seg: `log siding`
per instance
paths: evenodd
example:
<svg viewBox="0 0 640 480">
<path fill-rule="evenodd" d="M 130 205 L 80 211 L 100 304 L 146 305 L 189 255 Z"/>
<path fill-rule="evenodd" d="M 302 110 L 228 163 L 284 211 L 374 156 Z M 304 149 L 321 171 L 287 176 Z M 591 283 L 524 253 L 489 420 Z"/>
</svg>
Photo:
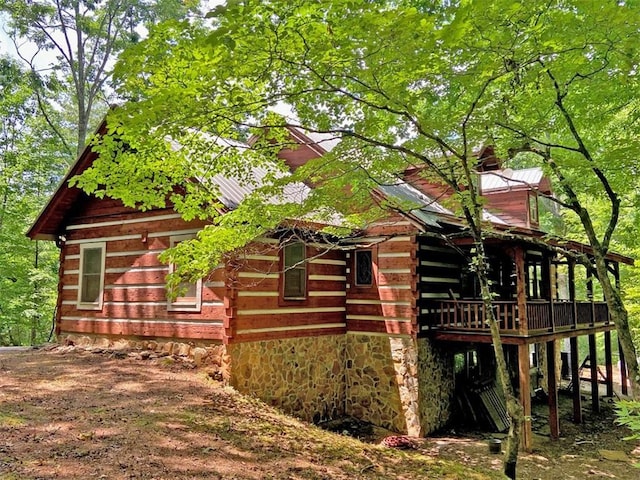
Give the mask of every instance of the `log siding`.
<svg viewBox="0 0 640 480">
<path fill-rule="evenodd" d="M 189 311 L 167 301 L 165 284 L 169 266 L 159 262 L 158 255 L 170 246 L 171 237 L 195 233 L 205 225 L 200 222 L 185 222 L 173 210 L 161 210 L 143 213 L 124 208 L 113 201 L 91 199 L 83 206 L 83 210 L 68 223 L 61 255 L 61 289 L 58 302 L 58 333 L 74 333 L 98 335 L 220 341 L 224 338 L 226 318 L 225 305 L 226 281 L 221 269 L 216 269 L 201 286 L 201 302 L 198 311 Z M 103 242 L 106 248 L 102 308 L 90 311 L 78 309 L 76 304 L 80 273 L 80 250 L 83 245 Z"/>
<path fill-rule="evenodd" d="M 280 243 L 271 239 L 259 239 L 248 249 L 254 253 L 245 254 L 241 260 L 241 266 L 236 275 L 235 294 L 232 304 L 234 308 L 233 329 L 229 343 L 236 343 L 310 336 L 343 334 L 346 330 L 345 309 L 346 262 L 342 251 L 328 249 L 326 244 L 306 243 L 306 291 L 304 297 L 293 299 L 285 298 L 282 289 L 283 274 L 282 249 Z"/>
<path fill-rule="evenodd" d="M 212 278 L 202 282 L 202 300 L 200 311 L 172 311 L 166 299 L 165 278 L 171 268 L 158 260 L 158 255 L 170 246 L 171 238 L 182 235 L 192 235 L 204 227 L 203 223 L 185 222 L 169 209 L 143 213 L 117 207 L 113 201 L 92 200 L 82 213 L 69 224 L 62 272 L 63 286 L 59 302 L 60 330 L 71 333 L 103 333 L 141 336 L 186 335 L 185 339 L 194 338 L 214 338 L 228 343 L 352 332 L 368 332 L 373 334 L 410 335 L 415 332 L 417 282 L 416 271 L 416 238 L 411 234 L 389 237 L 386 233 L 390 225 L 385 223 L 375 226 L 367 238 L 359 239 L 359 243 L 371 243 L 375 261 L 373 268 L 374 281 L 372 286 L 354 286 L 352 256 L 318 243 L 307 243 L 307 289 L 303 299 L 285 299 L 282 294 L 282 270 L 280 240 L 270 238 L 257 239 L 238 260 L 237 266 L 215 269 Z M 78 291 L 80 248 L 83 243 L 104 242 L 106 246 L 103 305 L 100 311 L 78 312 L 73 303 Z M 166 326 L 172 322 L 181 326 L 174 331 Z"/>
<path fill-rule="evenodd" d="M 362 333 L 393 336 L 402 335 L 412 335 L 416 332 L 417 324 L 416 298 L 417 294 L 416 259 L 417 242 L 414 235 L 404 235 L 386 238 L 376 236 L 377 233 L 384 233 L 385 224 L 370 232 L 370 237 L 357 243 L 367 245 L 364 249 L 372 251 L 372 261 L 373 281 L 371 285 L 355 285 L 355 254 L 350 254 L 348 260 L 349 269 L 346 308 L 347 329 L 349 333 Z M 367 239 L 371 242 L 368 246 Z"/>
</svg>

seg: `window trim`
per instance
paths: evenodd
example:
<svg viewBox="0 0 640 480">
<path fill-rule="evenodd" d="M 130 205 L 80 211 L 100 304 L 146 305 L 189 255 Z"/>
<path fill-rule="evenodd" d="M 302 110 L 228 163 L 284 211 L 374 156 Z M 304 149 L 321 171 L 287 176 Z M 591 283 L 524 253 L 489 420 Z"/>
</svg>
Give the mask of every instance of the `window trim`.
<svg viewBox="0 0 640 480">
<path fill-rule="evenodd" d="M 294 242 L 290 242 L 283 245 L 281 251 L 282 252 L 281 259 L 281 278 L 282 278 L 280 290 L 282 300 L 287 301 L 303 301 L 307 300 L 308 292 L 308 284 L 309 274 L 307 266 L 307 259 L 308 255 L 307 246 L 303 241 L 296 241 Z M 304 274 L 302 285 L 303 292 L 301 296 L 285 296 L 286 286 L 287 270 L 286 263 L 287 262 L 286 255 L 287 249 L 295 245 L 302 245 L 303 251 L 303 260 L 299 263 L 301 264 L 291 268 L 298 270 L 303 270 Z"/>
<path fill-rule="evenodd" d="M 80 246 L 78 278 L 78 292 L 76 309 L 80 310 L 102 310 L 104 303 L 105 264 L 106 256 L 106 242 L 89 242 L 85 243 L 81 243 Z M 97 302 L 90 302 L 82 301 L 83 289 L 83 274 L 85 259 L 84 251 L 91 249 L 97 249 L 99 248 L 101 252 L 100 267 L 100 282 L 98 298 Z"/>
<path fill-rule="evenodd" d="M 353 282 L 355 287 L 362 288 L 372 287 L 374 283 L 374 260 L 373 249 L 358 249 L 354 251 L 353 258 Z M 370 255 L 370 263 L 371 261 L 370 269 L 371 281 L 368 283 L 358 283 L 358 254 L 368 252 Z"/>
<path fill-rule="evenodd" d="M 172 312 L 201 312 L 202 306 L 202 279 L 200 278 L 195 283 L 196 292 L 195 297 L 176 297 L 175 299 L 167 298 L 167 311 Z M 170 236 L 170 247 L 173 248 L 180 242 L 193 239 L 195 236 L 191 234 L 185 234 L 183 235 L 176 235 Z M 175 263 L 169 263 L 169 274 L 173 273 L 175 270 Z"/>
</svg>

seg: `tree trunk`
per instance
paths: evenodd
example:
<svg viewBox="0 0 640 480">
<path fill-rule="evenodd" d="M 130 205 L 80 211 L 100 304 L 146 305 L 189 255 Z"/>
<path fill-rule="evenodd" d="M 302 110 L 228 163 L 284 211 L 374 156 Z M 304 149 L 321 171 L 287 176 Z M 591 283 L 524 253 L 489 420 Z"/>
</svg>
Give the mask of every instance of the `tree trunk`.
<svg viewBox="0 0 640 480">
<path fill-rule="evenodd" d="M 76 33 L 76 48 L 77 62 L 75 75 L 77 107 L 78 111 L 78 129 L 77 136 L 76 157 L 79 157 L 85 146 L 88 122 L 88 113 L 85 107 L 86 96 L 85 69 L 85 53 L 84 46 L 83 31 L 81 27 L 81 23 L 84 19 L 79 10 L 79 4 L 74 5 L 75 21 L 77 26 Z M 71 69 L 75 68 L 72 64 Z"/>
<path fill-rule="evenodd" d="M 612 285 L 611 280 L 609 276 L 604 257 L 600 251 L 594 248 L 594 254 L 597 276 L 603 290 L 604 296 L 608 306 L 611 317 L 616 327 L 618 333 L 618 337 L 625 359 L 631 381 L 631 391 L 633 399 L 640 400 L 640 374 L 636 351 L 629 327 L 629 322 L 628 313 L 621 298 L 619 290 Z"/>
<path fill-rule="evenodd" d="M 505 453 L 504 466 L 504 474 L 511 479 L 515 479 L 522 426 L 524 420 L 524 410 L 514 391 L 509 374 L 506 361 L 498 323 L 493 308 L 493 298 L 490 288 L 490 284 L 487 274 L 487 262 L 483 244 L 479 241 L 476 246 L 477 277 L 479 281 L 486 315 L 486 319 L 489 323 L 499 379 L 502 385 L 508 415 L 510 419 L 510 425 Z"/>
<path fill-rule="evenodd" d="M 521 433 L 524 420 L 524 408 L 516 396 L 511 381 L 504 352 L 500 331 L 493 306 L 493 296 L 488 271 L 488 262 L 482 233 L 483 213 L 481 202 L 474 186 L 475 173 L 469 168 L 469 162 L 463 162 L 466 184 L 469 190 L 464 192 L 456 190 L 461 197 L 463 212 L 474 243 L 475 251 L 472 262 L 480 287 L 485 314 L 485 321 L 489 324 L 496 363 L 497 373 L 502 386 L 507 412 L 510 422 L 504 461 L 504 474 L 509 478 L 515 480 Z"/>
</svg>

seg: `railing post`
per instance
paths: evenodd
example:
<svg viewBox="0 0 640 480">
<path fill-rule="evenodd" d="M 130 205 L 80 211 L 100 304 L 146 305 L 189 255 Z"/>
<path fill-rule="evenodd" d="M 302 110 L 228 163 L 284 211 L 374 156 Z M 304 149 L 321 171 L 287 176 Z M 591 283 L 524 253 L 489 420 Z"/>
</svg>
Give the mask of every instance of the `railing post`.
<svg viewBox="0 0 640 480">
<path fill-rule="evenodd" d="M 478 307 L 479 306 L 475 305 L 473 307 L 473 319 L 476 321 L 472 322 L 475 324 L 475 328 L 480 328 L 480 324 L 482 323 L 480 319 L 483 315 L 482 316 L 482 312 L 480 312 L 480 316 L 478 316 Z"/>
<path fill-rule="evenodd" d="M 454 327 L 457 325 L 459 312 L 459 307 L 456 303 L 454 308 L 452 309 L 450 305 L 448 303 L 447 313 L 448 317 L 449 327 Z"/>
</svg>

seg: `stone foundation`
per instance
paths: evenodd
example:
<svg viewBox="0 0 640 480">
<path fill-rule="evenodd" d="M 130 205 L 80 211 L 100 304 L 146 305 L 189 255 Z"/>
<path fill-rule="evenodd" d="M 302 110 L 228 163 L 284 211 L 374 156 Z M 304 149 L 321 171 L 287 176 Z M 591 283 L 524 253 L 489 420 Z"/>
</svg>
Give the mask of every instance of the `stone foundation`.
<svg viewBox="0 0 640 480">
<path fill-rule="evenodd" d="M 230 358 L 224 345 L 220 343 L 186 342 L 163 339 L 139 339 L 116 337 L 112 338 L 101 336 L 62 333 L 58 337 L 58 343 L 65 345 L 74 345 L 88 349 L 135 350 L 153 352 L 161 356 L 174 355 L 191 359 L 195 365 L 211 367 L 211 376 L 220 380 L 228 380 L 230 376 Z"/>
<path fill-rule="evenodd" d="M 414 340 L 410 338 L 401 338 L 360 334 L 348 334 L 347 339 L 347 393 L 345 409 L 347 414 L 397 432 L 419 435 L 417 369 L 417 354 Z"/>
<path fill-rule="evenodd" d="M 418 377 L 420 402 L 419 407 L 419 414 L 422 434 L 426 435 L 445 426 L 450 419 L 451 409 L 451 403 L 453 398 L 455 385 L 454 370 L 454 358 L 451 352 L 446 351 L 444 347 L 426 338 L 419 338 L 418 343 Z"/>
<path fill-rule="evenodd" d="M 419 399 L 418 370 L 418 352 L 415 338 L 389 338 L 398 388 L 402 404 L 402 410 L 406 423 L 406 429 L 408 435 L 415 436 L 421 436 L 422 432 L 420 424 Z"/>
<path fill-rule="evenodd" d="M 195 364 L 209 368 L 211 377 L 227 382 L 242 393 L 255 395 L 267 403 L 309 421 L 318 422 L 348 415 L 394 431 L 415 436 L 425 435 L 443 427 L 449 420 L 454 388 L 453 354 L 428 339 L 351 333 L 346 335 L 340 335 L 272 340 L 224 345 L 219 343 L 185 342 L 158 339 L 154 340 L 72 334 L 61 334 L 58 339 L 61 344 L 74 345 L 88 349 L 121 350 L 136 350 L 162 356 L 172 355 L 184 357 Z"/>
<path fill-rule="evenodd" d="M 344 361 L 345 335 L 315 337 L 285 339 L 233 344 L 228 346 L 232 366 L 230 384 L 242 393 L 253 394 L 269 404 L 309 421 L 317 422 L 339 417 L 344 415 L 345 382 Z"/>
</svg>

